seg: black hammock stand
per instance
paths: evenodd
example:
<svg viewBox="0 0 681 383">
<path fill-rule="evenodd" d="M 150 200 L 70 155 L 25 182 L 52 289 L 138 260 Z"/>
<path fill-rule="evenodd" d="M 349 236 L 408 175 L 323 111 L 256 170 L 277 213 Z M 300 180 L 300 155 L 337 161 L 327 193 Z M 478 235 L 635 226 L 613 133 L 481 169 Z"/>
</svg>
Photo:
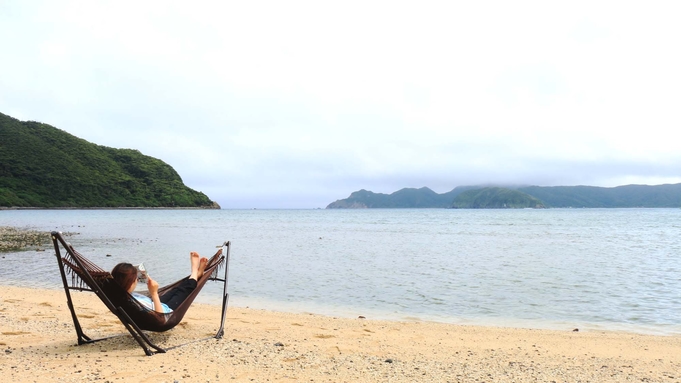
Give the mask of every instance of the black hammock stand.
<svg viewBox="0 0 681 383">
<path fill-rule="evenodd" d="M 223 282 L 223 294 L 220 326 L 215 336 L 196 340 L 192 342 L 210 339 L 220 339 L 224 334 L 224 325 L 229 296 L 227 289 L 229 262 L 230 242 L 224 242 L 222 247 L 209 260 L 203 275 L 198 279 L 196 288 L 192 292 L 172 313 L 158 313 L 143 306 L 117 283 L 109 272 L 101 268 L 76 251 L 71 244 L 67 243 L 60 232 L 53 231 L 51 235 L 69 308 L 78 338 L 78 345 L 87 344 L 111 338 L 116 336 L 94 339 L 85 335 L 78 319 L 69 290 L 87 291 L 94 292 L 113 314 L 114 313 L 148 356 L 167 351 L 187 344 L 163 348 L 153 343 L 143 331 L 163 332 L 171 329 L 179 323 L 194 300 L 207 281 Z M 174 283 L 160 288 L 158 292 L 160 297 L 189 277 L 186 277 Z M 224 276 L 219 278 L 219 271 L 224 268 Z M 71 284 L 68 280 L 67 274 L 71 274 Z M 60 252 L 60 247 L 64 249 L 64 255 Z"/>
</svg>

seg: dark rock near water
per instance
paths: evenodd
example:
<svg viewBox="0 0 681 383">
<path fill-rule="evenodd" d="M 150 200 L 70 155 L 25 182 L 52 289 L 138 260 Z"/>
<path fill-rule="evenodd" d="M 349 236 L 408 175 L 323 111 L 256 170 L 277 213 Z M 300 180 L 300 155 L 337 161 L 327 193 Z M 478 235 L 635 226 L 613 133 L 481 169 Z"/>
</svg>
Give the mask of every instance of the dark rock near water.
<svg viewBox="0 0 681 383">
<path fill-rule="evenodd" d="M 50 233 L 11 227 L 0 227 L 0 252 L 4 252 L 22 250 L 27 250 L 33 247 L 38 249 L 38 251 L 44 251 L 44 247 L 50 243 Z"/>
</svg>

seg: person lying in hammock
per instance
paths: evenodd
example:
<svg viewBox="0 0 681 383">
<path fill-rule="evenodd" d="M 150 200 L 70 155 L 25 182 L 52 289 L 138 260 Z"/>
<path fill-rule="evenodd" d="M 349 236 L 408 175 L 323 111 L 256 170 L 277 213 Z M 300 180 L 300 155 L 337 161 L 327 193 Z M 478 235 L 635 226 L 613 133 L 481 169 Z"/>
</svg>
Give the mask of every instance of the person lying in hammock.
<svg viewBox="0 0 681 383">
<path fill-rule="evenodd" d="M 150 297 L 134 292 L 137 285 L 137 270 L 131 263 L 120 263 L 115 266 L 111 273 L 115 281 L 144 306 L 151 310 L 161 313 L 169 313 L 176 309 L 185 299 L 196 288 L 198 279 L 202 276 L 207 264 L 208 259 L 200 256 L 197 252 L 190 252 L 191 268 L 191 273 L 188 279 L 184 280 L 181 284 L 165 294 L 161 300 L 158 293 L 159 284 L 149 276 L 147 276 L 147 285 Z"/>
</svg>

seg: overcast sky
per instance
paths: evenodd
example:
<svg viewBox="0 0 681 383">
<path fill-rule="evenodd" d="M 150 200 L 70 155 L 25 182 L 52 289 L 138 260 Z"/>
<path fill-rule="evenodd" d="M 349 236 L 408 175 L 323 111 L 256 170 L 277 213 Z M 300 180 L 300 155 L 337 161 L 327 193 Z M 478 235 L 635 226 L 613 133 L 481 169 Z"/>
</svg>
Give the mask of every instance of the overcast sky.
<svg viewBox="0 0 681 383">
<path fill-rule="evenodd" d="M 320 208 L 361 188 L 389 194 L 404 187 L 429 187 L 440 194 L 462 185 L 488 184 L 579 185 L 608 186 L 681 182 L 681 2 L 422 1 L 157 1 L 0 1 L 0 112 L 19 119 L 44 122 L 99 145 L 135 149 L 173 165 L 188 186 L 203 192 L 225 208 Z"/>
</svg>

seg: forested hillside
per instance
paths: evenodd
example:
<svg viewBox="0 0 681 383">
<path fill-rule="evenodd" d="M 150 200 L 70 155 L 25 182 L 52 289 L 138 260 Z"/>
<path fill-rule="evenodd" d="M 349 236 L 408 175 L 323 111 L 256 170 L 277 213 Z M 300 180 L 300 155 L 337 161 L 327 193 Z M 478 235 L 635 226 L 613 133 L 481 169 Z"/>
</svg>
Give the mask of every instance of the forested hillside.
<svg viewBox="0 0 681 383">
<path fill-rule="evenodd" d="M 507 208 L 511 209 L 526 208 L 545 208 L 545 205 L 538 199 L 520 191 L 506 188 L 492 187 L 485 187 L 487 188 L 469 190 L 458 195 L 454 200 L 452 207 L 455 208 L 481 209 L 502 209 Z"/>
<path fill-rule="evenodd" d="M 639 207 L 657 208 L 666 207 L 681 207 L 681 184 L 668 184 L 664 185 L 628 185 L 609 188 L 586 186 L 570 186 L 542 187 L 536 186 L 524 187 L 517 189 L 541 200 L 548 206 L 558 208 L 570 207 L 577 208 L 585 207 L 592 208 L 606 208 Z"/>
<path fill-rule="evenodd" d="M 586 186 L 572 186 L 544 187 L 536 186 L 495 188 L 500 190 L 488 190 L 484 194 L 468 193 L 462 197 L 459 196 L 466 191 L 481 190 L 486 188 L 481 186 L 460 186 L 447 193 L 439 194 L 428 188 L 412 189 L 403 189 L 391 194 L 374 193 L 366 190 L 355 191 L 346 199 L 338 200 L 328 205 L 327 208 L 438 208 L 453 207 L 499 208 L 498 203 L 523 207 L 525 203 L 530 207 L 579 208 L 624 208 L 635 207 L 658 208 L 681 208 L 681 184 L 651 185 L 629 185 L 610 188 Z M 532 197 L 537 200 L 521 197 L 521 193 Z M 510 193 L 515 190 L 519 193 Z"/>
<path fill-rule="evenodd" d="M 327 209 L 360 208 L 415 208 L 450 207 L 454 198 L 463 191 L 471 189 L 465 187 L 461 188 L 457 188 L 447 193 L 439 194 L 425 187 L 419 189 L 409 188 L 402 189 L 391 194 L 375 193 L 363 189 L 352 193 L 348 199 L 338 200 L 328 205 Z"/>
<path fill-rule="evenodd" d="M 5 207 L 201 207 L 220 208 L 204 194 L 188 188 L 174 169 L 164 162 L 131 149 L 116 149 L 91 143 L 49 125 L 31 121 L 23 122 L 0 113 L 0 206 Z"/>
</svg>

